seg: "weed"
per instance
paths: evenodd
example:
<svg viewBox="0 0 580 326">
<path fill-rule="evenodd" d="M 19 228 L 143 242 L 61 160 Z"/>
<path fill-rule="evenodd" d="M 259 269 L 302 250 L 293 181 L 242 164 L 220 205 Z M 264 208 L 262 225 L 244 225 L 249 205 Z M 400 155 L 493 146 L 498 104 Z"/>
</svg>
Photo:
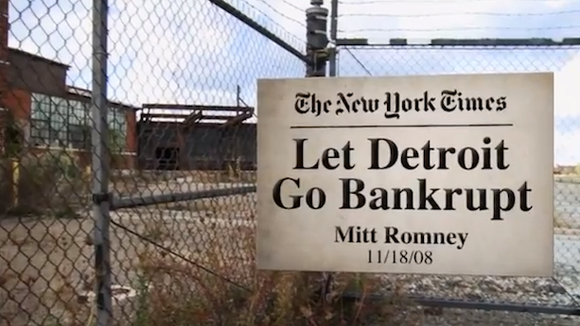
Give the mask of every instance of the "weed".
<svg viewBox="0 0 580 326">
<path fill-rule="evenodd" d="M 135 320 L 132 326 L 147 326 L 149 315 L 150 309 L 148 297 L 149 297 L 149 286 L 147 278 L 143 275 L 139 275 L 137 279 L 137 289 L 136 287 L 137 295 L 137 304 Z"/>
<path fill-rule="evenodd" d="M 164 234 L 163 243 L 179 255 L 175 255 L 152 246 L 145 246 L 139 253 L 136 306 L 132 326 L 229 325 L 270 325 L 274 326 L 299 325 L 319 326 L 352 325 L 362 325 L 372 320 L 388 320 L 410 309 L 414 304 L 404 298 L 403 293 L 396 293 L 384 302 L 375 303 L 371 302 L 369 293 L 387 286 L 382 278 L 372 275 L 340 273 L 335 275 L 333 290 L 324 298 L 320 298 L 321 273 L 278 272 L 255 271 L 255 227 L 253 223 L 254 212 L 250 210 L 245 216 L 247 223 L 231 218 L 231 214 L 219 203 L 203 206 L 209 217 L 196 223 L 189 223 L 187 228 L 172 229 L 163 223 L 156 223 L 154 227 L 147 227 L 148 234 Z M 343 300 L 344 292 L 354 292 L 362 294 L 359 300 Z M 183 255 L 213 272 L 211 273 L 178 257 Z M 196 233 L 203 239 L 203 243 L 194 242 Z M 187 210 L 188 203 L 184 203 L 180 210 Z M 201 209 L 199 205 L 193 204 L 192 208 Z M 419 311 L 414 316 L 422 316 Z M 184 235 L 190 240 L 183 240 Z"/>
<path fill-rule="evenodd" d="M 119 211 L 112 214 L 111 218 L 151 241 L 147 242 L 119 227 L 111 228 L 111 251 L 113 281 L 116 285 L 133 286 L 136 295 L 125 299 L 113 298 L 113 309 L 114 326 L 175 326 L 216 325 L 251 326 L 306 325 L 310 326 L 361 325 L 380 320 L 396 321 L 405 325 L 412 325 L 407 318 L 402 322 L 401 316 L 421 316 L 421 312 L 414 310 L 415 305 L 404 298 L 404 293 L 396 292 L 384 302 L 371 302 L 370 294 L 387 287 L 383 278 L 372 275 L 339 273 L 334 275 L 332 291 L 323 298 L 319 292 L 322 282 L 320 273 L 281 272 L 256 271 L 255 266 L 255 224 L 254 197 L 241 195 L 213 200 L 183 202 L 179 210 L 159 206 L 138 210 Z M 0 303 L 1 320 L 13 320 L 11 325 L 90 326 L 95 322 L 95 295 L 89 292 L 95 287 L 92 257 L 94 241 L 91 236 L 93 223 L 90 218 L 68 219 L 54 217 L 41 219 L 46 225 L 38 225 L 37 221 L 19 222 L 16 229 L 4 222 L 3 228 L 9 231 L 6 238 L 0 239 L 2 246 L 1 259 L 11 263 L 5 267 L 0 266 L 0 299 L 10 302 L 10 306 Z M 362 294 L 357 300 L 342 298 L 345 292 Z M 27 301 L 13 295 L 16 286 L 21 290 Z M 239 171 L 231 175 L 240 179 L 247 178 Z"/>
</svg>

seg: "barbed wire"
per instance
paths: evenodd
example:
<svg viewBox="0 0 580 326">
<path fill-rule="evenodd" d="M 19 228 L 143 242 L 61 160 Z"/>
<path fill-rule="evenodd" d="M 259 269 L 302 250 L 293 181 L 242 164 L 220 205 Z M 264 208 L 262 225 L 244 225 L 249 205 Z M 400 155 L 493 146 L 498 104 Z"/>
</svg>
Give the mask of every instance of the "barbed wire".
<svg viewBox="0 0 580 326">
<path fill-rule="evenodd" d="M 530 45 L 528 44 L 516 45 L 455 45 L 451 44 L 447 45 L 428 44 L 422 43 L 402 45 L 395 45 L 387 43 L 374 43 L 367 45 L 352 45 L 341 47 L 342 48 L 354 50 L 375 51 L 383 51 L 387 48 L 403 50 L 419 50 L 423 51 L 442 50 L 446 49 L 450 51 L 455 51 L 459 50 L 464 51 L 479 51 L 483 50 L 490 51 L 509 51 L 520 50 L 540 52 L 562 47 L 562 45 Z M 571 50 L 578 51 L 580 50 L 580 45 L 566 45 L 566 48 Z"/>
<path fill-rule="evenodd" d="M 275 13 L 284 18 L 295 23 L 300 26 L 306 28 L 306 25 L 304 21 L 301 21 L 288 15 L 283 13 L 279 10 L 274 7 L 271 3 L 264 0 L 256 0 L 262 3 L 271 10 Z M 304 10 L 298 8 L 294 6 L 290 6 L 295 10 L 299 11 L 301 17 L 304 16 Z"/>
<path fill-rule="evenodd" d="M 347 13 L 339 14 L 338 17 L 354 17 L 367 18 L 371 17 L 384 18 L 421 18 L 430 17 L 463 16 L 479 16 L 502 17 L 519 17 L 542 16 L 554 16 L 574 14 L 580 13 L 580 9 L 575 10 L 570 10 L 550 12 L 514 12 L 510 13 L 500 12 L 439 12 L 419 14 L 405 14 L 369 13 Z"/>
<path fill-rule="evenodd" d="M 272 15 L 267 13 L 256 5 L 247 0 L 230 0 L 229 3 L 252 19 L 261 24 L 268 29 L 274 34 L 278 36 L 296 48 L 304 48 L 304 37 L 290 31 L 279 22 Z M 254 0 L 253 2 L 258 2 L 264 4 L 268 9 L 277 14 L 296 26 L 305 28 L 305 23 L 301 22 L 297 19 L 284 14 L 275 8 L 270 4 L 262 0 Z"/>
<path fill-rule="evenodd" d="M 305 8 L 301 8 L 297 6 L 289 1 L 285 0 L 278 0 L 281 2 L 289 6 L 290 7 L 299 11 L 302 13 L 304 13 Z"/>
<path fill-rule="evenodd" d="M 416 4 L 435 3 L 439 4 L 444 3 L 460 3 L 464 4 L 473 3 L 487 3 L 500 2 L 505 3 L 505 0 L 374 0 L 368 1 L 363 0 L 359 1 L 354 1 L 350 2 L 344 1 L 339 1 L 339 4 L 346 6 L 374 5 L 391 4 Z M 509 3 L 547 3 L 549 2 L 556 3 L 560 2 L 565 3 L 579 3 L 578 0 L 516 0 L 510 0 Z"/>
<path fill-rule="evenodd" d="M 349 30 L 339 29 L 338 31 L 342 33 L 382 32 L 442 32 L 467 31 L 496 30 L 527 31 L 563 30 L 572 29 L 576 29 L 580 28 L 580 25 L 571 25 L 567 26 L 559 26 L 537 27 L 522 27 L 500 26 L 473 26 L 446 28 L 362 28 Z"/>
</svg>

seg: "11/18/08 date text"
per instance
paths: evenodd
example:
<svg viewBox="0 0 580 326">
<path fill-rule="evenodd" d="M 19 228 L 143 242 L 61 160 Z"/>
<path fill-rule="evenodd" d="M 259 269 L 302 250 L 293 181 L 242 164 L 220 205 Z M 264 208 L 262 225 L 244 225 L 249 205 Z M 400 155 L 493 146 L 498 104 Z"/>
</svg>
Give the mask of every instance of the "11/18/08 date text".
<svg viewBox="0 0 580 326">
<path fill-rule="evenodd" d="M 417 265 L 431 265 L 433 262 L 433 255 L 432 251 L 408 250 L 368 250 L 368 264 L 405 264 L 410 265 L 414 264 Z"/>
</svg>

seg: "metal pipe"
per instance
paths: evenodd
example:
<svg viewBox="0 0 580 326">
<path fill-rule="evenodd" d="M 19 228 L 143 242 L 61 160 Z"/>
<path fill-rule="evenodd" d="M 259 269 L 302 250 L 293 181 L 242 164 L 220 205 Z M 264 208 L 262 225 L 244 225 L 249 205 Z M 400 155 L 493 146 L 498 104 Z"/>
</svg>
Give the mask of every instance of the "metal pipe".
<svg viewBox="0 0 580 326">
<path fill-rule="evenodd" d="M 323 0 L 310 0 L 312 6 L 306 9 L 306 50 L 309 61 L 306 65 L 307 66 L 306 77 L 325 77 L 328 58 L 328 51 L 327 47 L 328 43 L 328 37 L 327 32 L 328 26 L 328 9 L 323 7 Z"/>
<path fill-rule="evenodd" d="M 308 62 L 308 60 L 303 53 L 286 42 L 263 26 L 259 24 L 255 21 L 234 7 L 223 0 L 207 0 L 210 2 L 220 8 L 245 24 L 284 49 L 295 56 L 299 59 L 305 62 Z"/>
<path fill-rule="evenodd" d="M 217 189 L 177 193 L 161 194 L 146 196 L 122 197 L 113 199 L 111 209 L 114 210 L 144 206 L 194 200 L 246 194 L 256 192 L 256 186 L 248 186 L 244 187 Z"/>
<path fill-rule="evenodd" d="M 338 0 L 331 0 L 330 23 L 330 40 L 333 47 L 329 49 L 329 76 L 334 78 L 337 74 L 337 43 L 336 45 L 338 26 L 337 28 L 338 22 Z"/>
<path fill-rule="evenodd" d="M 110 326 L 112 321 L 111 265 L 110 260 L 110 239 L 109 232 L 110 222 L 108 185 L 109 173 L 107 108 L 108 104 L 107 93 L 107 64 L 108 0 L 93 0 L 92 67 L 92 106 L 91 110 L 92 126 L 91 140 L 92 146 L 92 196 L 93 202 L 95 266 L 96 320 L 96 326 Z"/>
</svg>

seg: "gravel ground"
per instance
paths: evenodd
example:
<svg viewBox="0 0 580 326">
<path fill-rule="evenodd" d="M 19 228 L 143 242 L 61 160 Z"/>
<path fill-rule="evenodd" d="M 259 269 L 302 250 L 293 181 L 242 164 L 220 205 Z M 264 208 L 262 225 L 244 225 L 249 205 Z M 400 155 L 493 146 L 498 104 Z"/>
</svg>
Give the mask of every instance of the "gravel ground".
<svg viewBox="0 0 580 326">
<path fill-rule="evenodd" d="M 0 263 L 2 275 L 19 274 L 21 279 L 2 284 L 2 288 L 9 289 L 14 296 L 11 304 L 4 304 L 3 309 L 20 312 L 20 316 L 10 325 L 41 325 L 40 319 L 28 317 L 49 312 L 46 308 L 51 295 L 46 288 L 57 289 L 64 282 L 62 274 L 77 287 L 82 283 L 86 271 L 90 269 L 93 249 L 88 240 L 92 220 L 52 221 L 47 234 L 45 225 L 50 221 L 23 221 L 9 226 L 7 221 L 2 222 L 2 230 L 10 230 L 12 247 L 5 241 L 0 249 L 0 257 L 7 261 Z M 556 279 L 530 278 L 456 277 L 443 276 L 391 275 L 384 277 L 404 287 L 406 293 L 423 296 L 487 302 L 500 301 L 572 306 L 575 299 L 580 301 L 578 289 L 578 272 L 573 273 L 573 266 L 560 264 Z M 243 219 L 243 214 L 235 214 L 225 218 L 216 218 L 209 214 L 193 214 L 175 210 L 156 211 L 153 217 L 150 210 L 142 210 L 114 214 L 113 219 L 124 224 L 132 230 L 144 234 L 151 231 L 146 228 L 145 215 L 166 227 L 167 236 L 183 235 L 185 230 L 190 230 L 179 252 L 186 255 L 196 247 L 203 247 L 204 235 L 210 234 L 198 223 L 192 223 L 192 219 L 212 225 L 212 233 L 218 226 L 230 228 L 234 225 L 231 220 L 236 220 L 238 225 L 251 223 Z M 426 309 L 426 313 L 417 311 L 407 323 L 403 317 L 395 319 L 397 325 L 416 325 L 433 326 L 456 325 L 580 325 L 580 319 L 524 313 L 513 313 L 497 311 L 486 312 L 482 311 L 451 309 Z M 135 258 L 143 241 L 113 226 L 112 239 L 115 250 L 113 258 L 114 284 L 127 285 L 135 278 Z M 162 244 L 176 249 L 175 242 L 169 241 Z M 417 316 L 421 317 L 421 323 L 415 323 Z M 246 202 L 249 198 L 240 198 L 239 202 Z M 40 245 L 31 239 L 41 239 Z M 30 292 L 42 298 L 31 297 Z"/>
<path fill-rule="evenodd" d="M 440 315 L 427 315 L 422 325 L 425 326 L 546 326 L 550 325 L 567 326 L 575 326 L 580 325 L 580 318 L 576 317 L 543 315 L 537 314 L 508 312 L 494 311 L 469 311 L 454 309 L 447 309 Z"/>
<path fill-rule="evenodd" d="M 77 219 L 36 218 L 0 219 L 0 326 L 46 325 L 55 326 L 54 321 L 44 319 L 47 315 L 60 316 L 64 311 L 85 309 L 77 306 L 78 295 L 92 288 L 93 272 L 93 249 L 92 234 L 93 222 L 88 212 L 80 212 Z M 218 200 L 197 202 L 187 208 L 191 211 L 165 210 L 153 207 L 137 210 L 128 210 L 111 213 L 111 219 L 129 230 L 144 236 L 194 261 L 199 261 L 210 248 L 209 242 L 219 238 L 224 257 L 240 253 L 240 228 L 246 224 L 243 220 L 250 217 L 251 199 L 247 196 L 231 196 Z M 142 253 L 150 246 L 147 242 L 125 229 L 112 225 L 110 231 L 111 247 L 112 281 L 114 285 L 135 287 Z M 233 264 L 237 264 L 238 260 L 249 259 L 239 255 L 226 258 Z M 131 315 L 128 311 L 120 311 L 116 316 Z M 229 209 L 224 209 L 223 205 L 227 200 Z M 190 212 L 198 209 L 204 212 Z M 230 215 L 235 212 L 236 219 Z M 192 265 L 191 270 L 197 270 Z"/>
<path fill-rule="evenodd" d="M 567 306 L 572 307 L 580 302 L 580 261 L 575 259 L 574 252 L 579 252 L 580 246 L 580 237 L 576 235 L 556 235 L 555 243 L 556 269 L 556 278 L 517 278 L 444 276 L 406 275 L 396 275 L 383 276 L 389 281 L 397 284 L 405 289 L 404 293 L 418 296 L 482 302 L 503 302 L 527 304 Z M 427 309 L 417 311 L 411 315 L 409 323 L 404 322 L 405 318 L 401 317 L 395 319 L 395 325 L 413 325 L 434 326 L 457 325 L 508 325 L 512 326 L 527 325 L 580 325 L 580 318 L 539 314 L 496 311 L 487 311 L 452 309 Z M 160 214 L 162 218 L 174 221 L 191 219 L 191 214 L 169 210 Z M 219 219 L 212 219 L 216 225 L 232 224 L 231 220 Z M 129 215 L 125 221 L 142 219 L 143 213 L 140 217 Z M 229 217 L 239 220 L 241 216 L 235 214 Z M 417 315 L 421 319 L 420 323 L 416 324 Z M 381 289 L 388 292 L 390 288 Z"/>
<path fill-rule="evenodd" d="M 42 317 L 55 311 L 50 302 L 57 294 L 55 289 L 68 285 L 77 289 L 87 282 L 87 272 L 92 266 L 91 220 L 87 212 L 81 212 L 79 219 L 68 220 L 47 218 L 40 219 L 0 220 L 0 325 L 5 325 L 9 317 L 12 326 L 48 324 Z M 405 293 L 423 297 L 446 298 L 465 301 L 520 303 L 580 307 L 580 229 L 571 233 L 570 228 L 557 231 L 555 239 L 555 275 L 553 279 L 535 278 L 460 277 L 446 276 L 389 275 L 382 277 L 403 286 Z M 209 235 L 223 229 L 230 240 L 236 238 L 236 233 L 230 231 L 238 225 L 249 225 L 256 198 L 253 194 L 192 203 L 179 203 L 122 211 L 112 214 L 112 219 L 134 231 L 148 236 L 184 255 L 196 250 L 203 250 Z M 409 313 L 406 306 L 388 325 L 444 326 L 449 325 L 513 326 L 520 325 L 580 325 L 580 318 L 512 312 L 424 308 Z M 112 235 L 114 284 L 131 285 L 136 277 L 135 261 L 144 244 L 141 239 L 117 227 L 111 227 Z M 568 227 L 575 227 L 580 219 L 580 209 L 576 203 L 580 197 L 580 185 L 556 184 L 558 210 Z M 153 185 L 139 190 L 142 195 L 217 188 L 184 178 L 162 187 Z M 231 187 L 232 183 L 221 183 L 218 188 Z M 153 224 L 157 226 L 154 230 L 149 227 Z M 245 186 L 249 184 L 237 184 L 234 186 Z M 377 291 L 390 291 L 386 288 Z"/>
</svg>

